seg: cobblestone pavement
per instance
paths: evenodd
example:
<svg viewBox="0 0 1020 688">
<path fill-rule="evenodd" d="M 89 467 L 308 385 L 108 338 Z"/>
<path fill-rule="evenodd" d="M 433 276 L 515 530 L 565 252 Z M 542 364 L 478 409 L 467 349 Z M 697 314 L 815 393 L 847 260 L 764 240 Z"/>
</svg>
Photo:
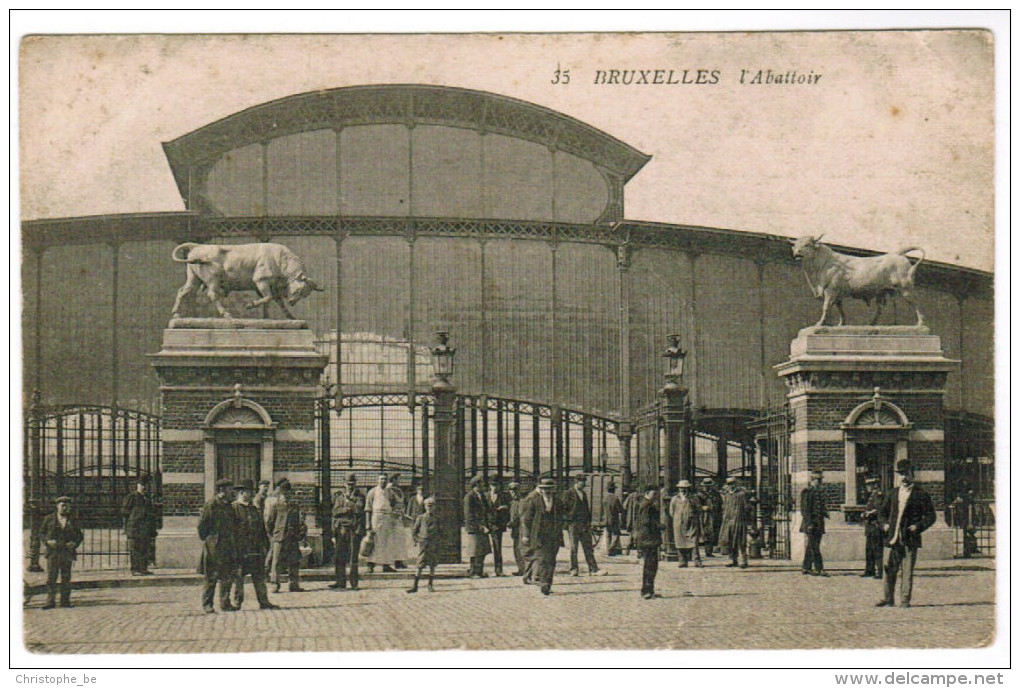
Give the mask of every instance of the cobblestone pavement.
<svg viewBox="0 0 1020 688">
<path fill-rule="evenodd" d="M 918 563 L 913 608 L 876 608 L 881 582 L 857 577 L 858 571 L 834 571 L 830 578 L 803 577 L 794 566 L 755 562 L 746 570 L 724 568 L 725 560 L 712 559 L 704 569 L 678 569 L 676 563 L 662 562 L 656 586 L 662 598 L 644 601 L 639 595 L 641 567 L 633 557 L 614 558 L 602 565 L 610 574 L 604 577 L 568 577 L 563 552 L 551 597 L 510 577 L 475 580 L 443 578 L 434 593 L 407 594 L 408 578 L 401 573 L 366 581 L 360 591 L 331 592 L 322 581 L 306 582 L 307 592 L 270 595 L 284 610 L 258 611 L 249 582 L 245 611 L 204 615 L 199 602 L 200 588 L 193 584 L 75 590 L 72 609 L 40 610 L 43 599 L 36 597 L 24 611 L 25 644 L 30 651 L 42 653 L 163 653 L 297 651 L 369 651 L 391 649 L 676 649 L 905 648 L 980 647 L 993 641 L 995 577 L 991 562 L 967 566 L 952 561 Z"/>
</svg>

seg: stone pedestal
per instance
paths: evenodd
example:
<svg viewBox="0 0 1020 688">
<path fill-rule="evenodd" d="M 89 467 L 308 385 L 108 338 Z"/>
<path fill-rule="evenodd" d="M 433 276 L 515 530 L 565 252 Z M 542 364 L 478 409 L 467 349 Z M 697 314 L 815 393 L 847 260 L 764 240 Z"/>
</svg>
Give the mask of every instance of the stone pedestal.
<svg viewBox="0 0 1020 688">
<path fill-rule="evenodd" d="M 808 484 L 810 471 L 822 470 L 831 515 L 822 546 L 823 558 L 836 561 L 864 560 L 864 534 L 860 519 L 866 499 L 862 483 L 868 474 L 879 478 L 884 489 L 895 487 L 893 468 L 895 461 L 906 457 L 912 461 L 918 481 L 932 497 L 940 516 L 935 526 L 925 533 L 922 558 L 952 558 L 952 534 L 942 517 L 944 506 L 944 402 L 947 374 L 960 363 L 944 356 L 939 338 L 924 327 L 826 326 L 803 329 L 792 343 L 790 359 L 775 369 L 785 381 L 794 422 L 791 440 L 791 475 L 793 503 L 798 507 L 800 493 Z M 804 536 L 799 533 L 800 511 L 794 513 L 791 525 L 792 555 L 796 562 L 803 557 Z"/>
<path fill-rule="evenodd" d="M 313 525 L 315 485 L 315 401 L 321 394 L 320 377 L 328 359 L 315 351 L 313 334 L 304 322 L 244 319 L 187 318 L 171 320 L 164 332 L 162 350 L 149 356 L 160 380 L 162 404 L 162 458 L 164 527 L 157 540 L 158 567 L 192 567 L 197 564 L 200 548 L 196 527 L 202 505 L 214 496 L 214 482 L 220 478 L 266 480 L 288 477 L 309 524 Z"/>
</svg>

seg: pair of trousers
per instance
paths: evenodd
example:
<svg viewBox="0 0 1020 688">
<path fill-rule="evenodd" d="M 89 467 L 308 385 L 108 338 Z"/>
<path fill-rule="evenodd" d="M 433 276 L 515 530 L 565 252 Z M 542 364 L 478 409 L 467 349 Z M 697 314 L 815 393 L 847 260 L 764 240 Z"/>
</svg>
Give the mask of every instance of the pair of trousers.
<svg viewBox="0 0 1020 688">
<path fill-rule="evenodd" d="M 526 558 L 525 557 L 523 548 L 520 542 L 520 538 L 519 535 L 515 537 L 512 536 L 513 542 L 513 549 L 515 561 L 517 567 L 517 571 L 523 575 L 527 568 Z"/>
<path fill-rule="evenodd" d="M 129 537 L 128 542 L 130 557 L 131 572 L 138 572 L 147 571 L 151 557 L 151 543 L 152 539 L 147 537 Z"/>
<path fill-rule="evenodd" d="M 643 564 L 642 573 L 642 583 L 641 594 L 655 594 L 654 587 L 659 561 L 659 546 L 641 548 Z"/>
<path fill-rule="evenodd" d="M 900 603 L 910 603 L 912 594 L 912 581 L 917 554 L 917 547 L 910 547 L 900 544 L 890 545 L 885 567 L 885 581 L 884 586 L 885 600 L 893 603 L 897 576 L 902 574 L 900 585 Z"/>
<path fill-rule="evenodd" d="M 866 552 L 865 575 L 869 575 L 882 577 L 883 564 L 882 564 L 884 545 L 882 532 L 876 530 L 876 532 L 866 531 Z"/>
<path fill-rule="evenodd" d="M 272 559 L 271 574 L 271 582 L 275 585 L 280 585 L 280 574 L 287 573 L 289 586 L 292 589 L 299 587 L 299 579 L 300 561 L 297 560 L 284 563 L 282 559 L 282 551 L 284 543 L 274 541 L 271 545 L 271 555 Z"/>
<path fill-rule="evenodd" d="M 231 606 L 229 598 L 230 590 L 236 576 L 236 570 L 229 566 L 214 567 L 207 564 L 202 594 L 202 604 L 204 609 L 213 608 L 213 603 L 216 592 L 217 583 L 219 583 L 219 592 L 218 596 L 221 610 Z"/>
<path fill-rule="evenodd" d="M 336 550 L 334 555 L 335 563 L 335 581 L 342 587 L 346 587 L 348 579 L 352 588 L 357 588 L 359 581 L 359 554 L 362 537 L 352 528 L 340 528 L 336 534 Z"/>
<path fill-rule="evenodd" d="M 58 576 L 60 581 L 59 585 L 59 589 L 61 604 L 69 604 L 71 593 L 71 572 L 72 562 L 70 559 L 57 561 L 55 556 L 47 559 L 47 577 L 48 603 L 53 604 L 55 603 L 58 590 Z"/>
<path fill-rule="evenodd" d="M 249 555 L 238 569 L 233 584 L 232 604 L 239 609 L 244 603 L 244 577 L 250 574 L 258 603 L 262 607 L 269 605 L 267 585 L 263 563 L 258 555 L 253 556 Z"/>
<path fill-rule="evenodd" d="M 699 551 L 697 547 L 693 547 L 689 548 L 682 548 L 678 549 L 681 559 L 682 564 L 687 564 L 692 560 L 698 563 L 701 563 L 701 559 Z"/>
<path fill-rule="evenodd" d="M 501 575 L 503 570 L 502 549 L 502 531 L 491 531 L 488 535 L 493 556 L 494 571 L 496 575 Z"/>
<path fill-rule="evenodd" d="M 539 583 L 544 590 L 551 588 L 555 571 L 556 558 L 558 547 L 547 546 L 545 547 L 536 547 L 531 550 L 529 556 L 530 561 L 529 565 L 532 579 Z"/>
<path fill-rule="evenodd" d="M 733 563 L 745 566 L 747 565 L 747 548 L 746 539 L 743 537 L 738 537 L 735 542 L 731 544 L 730 551 L 730 556 Z M 821 557 L 819 552 L 818 558 L 819 570 L 821 570 Z"/>
<path fill-rule="evenodd" d="M 621 538 L 620 532 L 618 529 L 614 530 L 606 529 L 606 546 L 607 556 L 615 556 L 622 553 Z"/>
<path fill-rule="evenodd" d="M 570 546 L 570 571 L 579 571 L 578 548 L 583 549 L 584 555 L 589 571 L 593 572 L 598 571 L 598 565 L 595 559 L 592 543 L 590 526 L 582 524 L 572 523 L 568 525 L 568 534 Z"/>
<path fill-rule="evenodd" d="M 469 568 L 468 575 L 482 575 L 484 571 L 485 554 L 480 556 L 474 556 L 469 558 Z"/>
<path fill-rule="evenodd" d="M 823 533 L 815 532 L 805 533 L 806 537 L 806 543 L 802 567 L 802 571 L 810 571 L 823 572 L 824 568 L 820 546 Z"/>
</svg>

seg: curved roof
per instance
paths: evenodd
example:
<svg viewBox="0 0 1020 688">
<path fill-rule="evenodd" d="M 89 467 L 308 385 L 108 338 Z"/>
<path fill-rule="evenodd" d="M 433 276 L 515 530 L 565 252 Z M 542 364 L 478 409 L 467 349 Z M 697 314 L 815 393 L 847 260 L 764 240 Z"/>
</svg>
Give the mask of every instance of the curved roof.
<svg viewBox="0 0 1020 688">
<path fill-rule="evenodd" d="M 164 149 L 182 196 L 188 197 L 188 170 L 206 167 L 230 150 L 300 132 L 370 124 L 428 124 L 467 128 L 525 139 L 584 158 L 628 181 L 651 157 L 606 133 L 567 115 L 514 98 L 476 90 L 424 85 L 371 85 L 330 89 L 295 95 L 248 108 L 163 144 Z"/>
</svg>

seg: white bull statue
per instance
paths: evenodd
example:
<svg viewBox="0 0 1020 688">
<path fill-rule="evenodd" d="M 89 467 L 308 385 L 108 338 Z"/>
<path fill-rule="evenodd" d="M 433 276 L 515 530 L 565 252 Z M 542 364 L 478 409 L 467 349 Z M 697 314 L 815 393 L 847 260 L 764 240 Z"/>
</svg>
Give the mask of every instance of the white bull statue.
<svg viewBox="0 0 1020 688">
<path fill-rule="evenodd" d="M 815 297 L 823 300 L 822 314 L 815 326 L 821 326 L 825 323 L 831 306 L 835 305 L 839 313 L 839 325 L 843 325 L 846 319 L 842 304 L 844 298 L 849 297 L 863 300 L 870 306 L 872 300 L 876 301 L 876 309 L 871 324 L 876 325 L 887 299 L 898 293 L 915 309 L 918 327 L 926 323 L 919 308 L 914 290 L 914 278 L 917 267 L 924 259 L 925 254 L 922 249 L 915 247 L 904 248 L 897 252 L 871 257 L 854 257 L 837 252 L 821 242 L 821 235 L 817 237 L 808 235 L 790 240 L 794 257 L 799 258 L 805 275 Z M 914 263 L 905 254 L 917 250 L 922 254 Z"/>
<path fill-rule="evenodd" d="M 224 245 L 185 243 L 177 246 L 172 253 L 173 260 L 187 264 L 187 281 L 178 291 L 172 312 L 172 318 L 178 317 L 182 298 L 201 287 L 223 318 L 232 318 L 220 299 L 233 291 L 254 291 L 261 295 L 247 306 L 249 310 L 272 301 L 277 302 L 288 318 L 296 319 L 289 308 L 314 291 L 324 290 L 306 275 L 302 261 L 287 246 L 271 243 L 259 243 L 236 245 Z"/>
</svg>

